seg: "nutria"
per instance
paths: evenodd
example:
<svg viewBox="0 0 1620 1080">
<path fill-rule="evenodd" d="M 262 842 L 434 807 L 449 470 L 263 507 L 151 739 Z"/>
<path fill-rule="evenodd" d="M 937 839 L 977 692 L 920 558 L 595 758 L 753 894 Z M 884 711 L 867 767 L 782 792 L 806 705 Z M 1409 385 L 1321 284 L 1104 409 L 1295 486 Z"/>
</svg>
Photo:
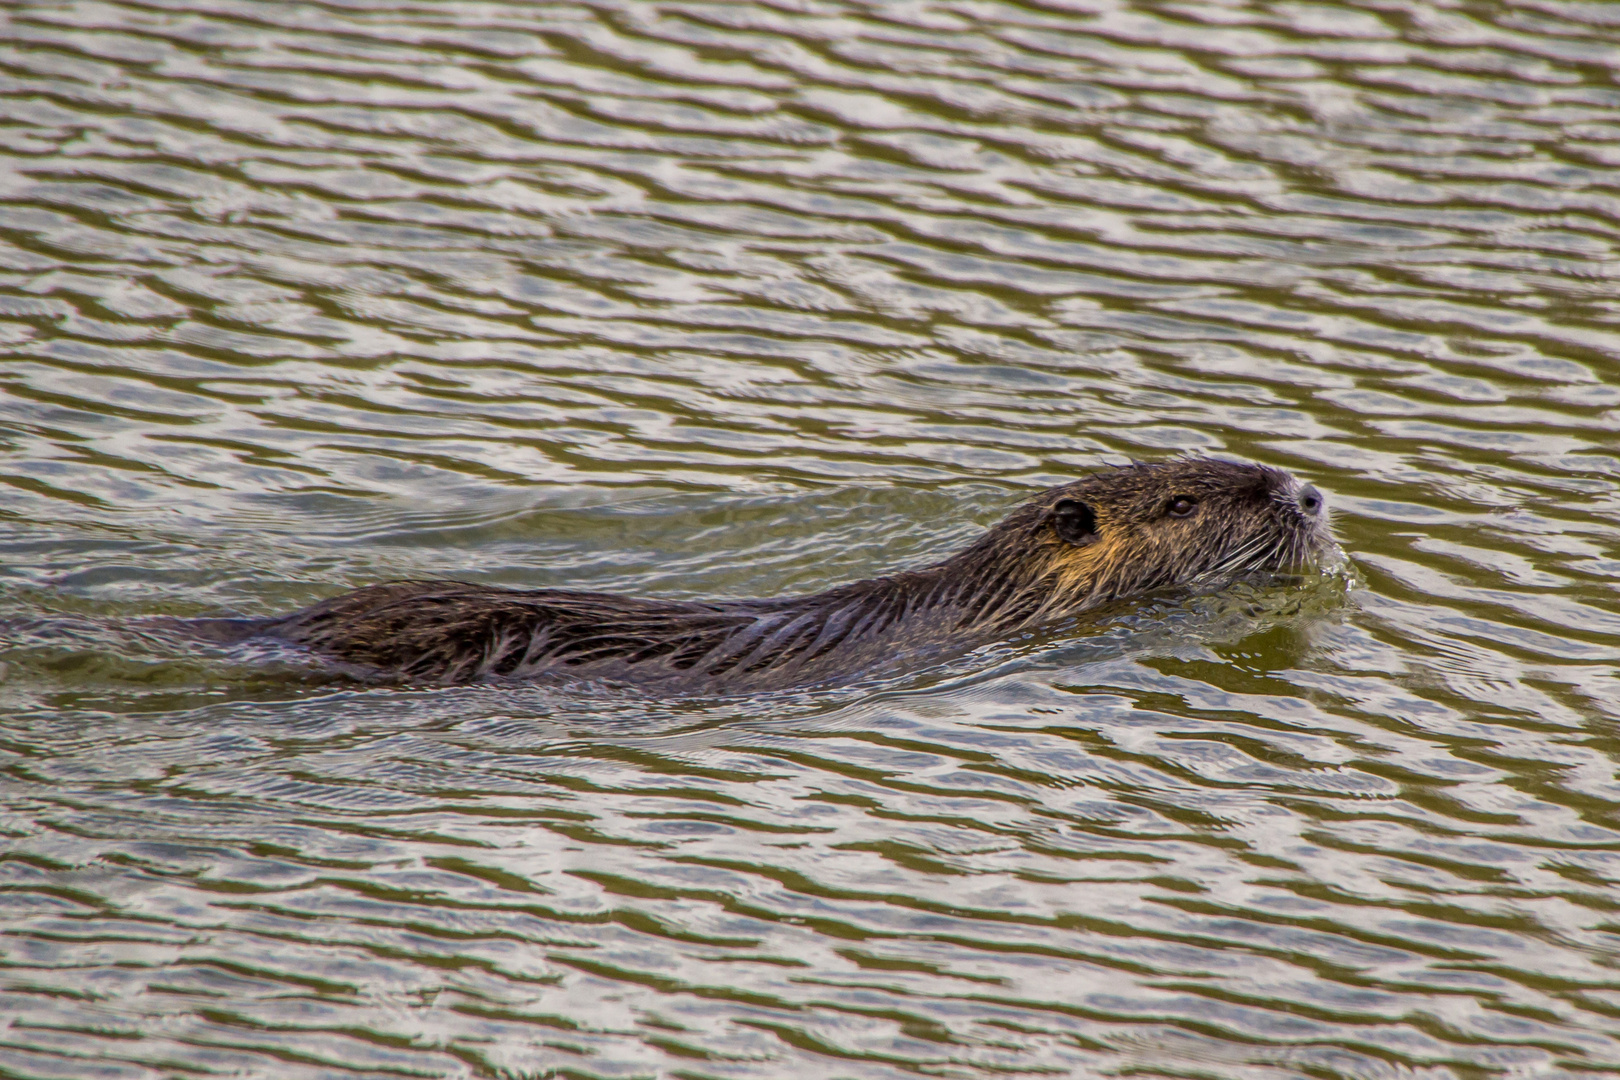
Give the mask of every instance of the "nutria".
<svg viewBox="0 0 1620 1080">
<path fill-rule="evenodd" d="M 1018 507 L 964 550 L 936 564 L 797 597 L 689 602 L 553 589 L 527 591 L 448 581 L 402 581 L 364 587 L 280 618 L 231 623 L 249 635 L 289 641 L 366 678 L 444 685 L 484 680 L 593 679 L 675 691 L 732 692 L 845 682 L 902 657 L 968 648 L 1129 595 L 1248 573 L 1303 568 L 1332 547 L 1320 493 L 1278 469 L 1216 459 L 1187 458 L 1109 468 L 1046 491 Z"/>
</svg>

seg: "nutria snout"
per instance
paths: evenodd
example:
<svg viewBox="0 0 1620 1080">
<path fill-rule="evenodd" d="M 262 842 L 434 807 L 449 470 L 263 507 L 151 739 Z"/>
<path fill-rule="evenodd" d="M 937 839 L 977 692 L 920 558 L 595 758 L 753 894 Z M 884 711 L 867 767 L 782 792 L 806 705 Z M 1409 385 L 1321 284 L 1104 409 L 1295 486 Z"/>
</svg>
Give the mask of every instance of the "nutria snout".
<svg viewBox="0 0 1620 1080">
<path fill-rule="evenodd" d="M 516 590 L 448 581 L 404 581 L 365 587 L 280 618 L 251 624 L 251 634 L 290 641 L 365 677 L 435 684 L 570 677 L 622 682 L 671 691 L 732 692 L 843 682 L 903 657 L 973 646 L 1136 593 L 1253 573 L 1305 568 L 1333 547 L 1320 492 L 1280 470 L 1241 462 L 1194 458 L 1109 468 L 1045 491 L 1017 508 L 967 548 L 930 566 L 791 598 L 681 602 L 566 590 Z"/>
</svg>

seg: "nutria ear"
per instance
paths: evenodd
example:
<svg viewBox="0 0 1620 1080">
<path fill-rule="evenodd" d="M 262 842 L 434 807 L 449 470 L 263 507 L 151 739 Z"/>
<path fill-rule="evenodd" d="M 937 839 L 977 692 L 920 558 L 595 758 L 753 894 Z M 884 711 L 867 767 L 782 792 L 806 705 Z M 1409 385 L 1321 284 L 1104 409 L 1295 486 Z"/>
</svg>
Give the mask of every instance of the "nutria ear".
<svg viewBox="0 0 1620 1080">
<path fill-rule="evenodd" d="M 1050 513 L 1055 533 L 1062 540 L 1072 545 L 1081 546 L 1097 541 L 1095 514 L 1091 507 L 1079 500 L 1065 499 L 1055 504 Z"/>
</svg>

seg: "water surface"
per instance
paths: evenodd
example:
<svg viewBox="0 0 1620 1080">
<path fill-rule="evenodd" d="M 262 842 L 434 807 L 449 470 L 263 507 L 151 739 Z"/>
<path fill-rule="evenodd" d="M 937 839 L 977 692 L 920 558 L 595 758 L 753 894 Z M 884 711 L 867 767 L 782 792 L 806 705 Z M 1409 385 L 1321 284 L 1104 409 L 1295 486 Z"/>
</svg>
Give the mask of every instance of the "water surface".
<svg viewBox="0 0 1620 1080">
<path fill-rule="evenodd" d="M 1580 1076 L 1620 1073 L 1620 684 L 1620 20 L 1607 4 L 1453 3 L 421 3 L 15 2 L 0 11 L 0 811 L 0 1074 L 9 1077 L 1140 1077 L 1283 1078 Z M 1348 569 L 1231 597 L 1165 598 L 875 685 L 750 699 L 662 701 L 552 689 L 372 689 L 164 639 L 140 628 L 145 615 L 271 614 L 380 579 L 424 576 L 696 598 L 808 591 L 940 557 L 1035 491 L 1105 464 L 1189 451 L 1285 467 L 1328 492 Z"/>
</svg>

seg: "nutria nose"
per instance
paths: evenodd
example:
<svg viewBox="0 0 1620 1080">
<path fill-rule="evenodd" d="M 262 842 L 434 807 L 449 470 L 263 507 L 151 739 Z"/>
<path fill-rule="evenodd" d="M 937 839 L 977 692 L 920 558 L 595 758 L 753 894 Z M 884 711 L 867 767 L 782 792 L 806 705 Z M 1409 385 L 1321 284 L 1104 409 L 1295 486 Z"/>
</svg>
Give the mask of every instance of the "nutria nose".
<svg viewBox="0 0 1620 1080">
<path fill-rule="evenodd" d="M 1299 491 L 1297 498 L 1298 505 L 1306 513 L 1313 516 L 1319 513 L 1323 505 L 1323 499 L 1319 491 L 1313 485 L 1307 484 Z"/>
</svg>

